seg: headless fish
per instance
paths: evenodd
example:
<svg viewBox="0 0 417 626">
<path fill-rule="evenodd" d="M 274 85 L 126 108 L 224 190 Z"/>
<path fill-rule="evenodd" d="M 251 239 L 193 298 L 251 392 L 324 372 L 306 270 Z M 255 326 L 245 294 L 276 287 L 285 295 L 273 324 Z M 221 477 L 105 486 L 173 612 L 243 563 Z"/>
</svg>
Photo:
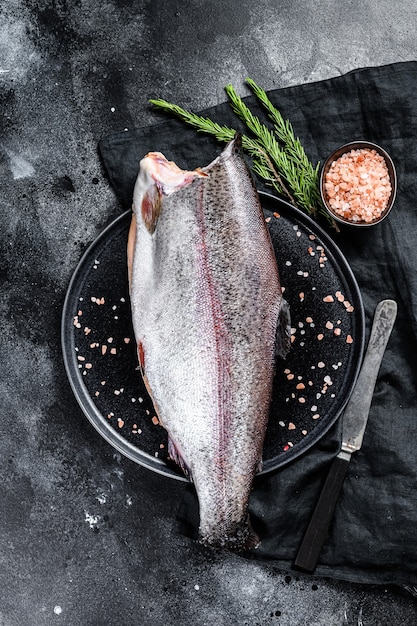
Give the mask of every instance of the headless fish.
<svg viewBox="0 0 417 626">
<path fill-rule="evenodd" d="M 142 159 L 134 191 L 133 213 L 128 244 L 128 265 L 133 324 L 141 372 L 161 424 L 168 431 L 169 455 L 193 482 L 198 496 L 200 516 L 199 536 L 202 543 L 213 547 L 243 550 L 255 547 L 260 541 L 248 522 L 248 503 L 255 473 L 261 468 L 263 444 L 269 415 L 276 354 L 284 358 L 289 348 L 289 311 L 282 294 L 276 260 L 253 180 L 240 152 L 240 138 L 238 134 L 210 165 L 191 171 L 182 170 L 159 153 L 151 152 Z"/>
</svg>

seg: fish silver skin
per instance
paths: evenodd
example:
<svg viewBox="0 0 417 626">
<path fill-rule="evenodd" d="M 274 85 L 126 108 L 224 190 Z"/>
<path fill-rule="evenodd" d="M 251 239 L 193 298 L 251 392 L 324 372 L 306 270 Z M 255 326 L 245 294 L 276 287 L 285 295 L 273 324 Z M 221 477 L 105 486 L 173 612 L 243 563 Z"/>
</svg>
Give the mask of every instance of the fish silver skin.
<svg viewBox="0 0 417 626">
<path fill-rule="evenodd" d="M 161 424 L 169 433 L 169 456 L 177 462 L 194 484 L 198 496 L 200 516 L 199 536 L 202 543 L 215 547 L 242 550 L 255 547 L 260 541 L 248 522 L 248 503 L 255 473 L 261 468 L 263 445 L 269 414 L 276 353 L 284 358 L 289 348 L 289 311 L 282 294 L 276 260 L 252 177 L 240 152 L 240 139 L 238 135 L 209 166 L 189 172 L 181 170 L 159 153 L 150 153 L 142 160 L 134 191 L 133 213 L 128 245 L 129 281 L 133 323 L 141 372 Z"/>
</svg>

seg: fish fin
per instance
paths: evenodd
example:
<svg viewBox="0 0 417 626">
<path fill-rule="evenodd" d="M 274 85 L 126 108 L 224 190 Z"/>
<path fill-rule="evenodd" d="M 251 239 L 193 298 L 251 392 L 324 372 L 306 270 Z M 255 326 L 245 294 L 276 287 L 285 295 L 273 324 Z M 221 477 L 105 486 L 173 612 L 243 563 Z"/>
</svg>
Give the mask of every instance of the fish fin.
<svg viewBox="0 0 417 626">
<path fill-rule="evenodd" d="M 236 154 L 240 154 L 242 150 L 242 133 L 236 131 L 234 138 L 227 143 L 221 155 L 220 156 L 224 158 Z"/>
<path fill-rule="evenodd" d="M 187 479 L 188 479 L 192 482 L 193 480 L 191 471 L 180 452 L 179 452 L 178 448 L 173 440 L 168 435 L 168 454 L 169 458 L 173 461 L 180 467 Z"/>
<path fill-rule="evenodd" d="M 145 225 L 150 234 L 154 232 L 160 215 L 162 203 L 161 198 L 162 198 L 162 194 L 158 185 L 155 185 L 146 192 L 142 200 L 141 207 L 142 218 Z"/>
<path fill-rule="evenodd" d="M 199 542 L 203 545 L 217 549 L 223 549 L 236 552 L 242 552 L 251 550 L 257 548 L 261 541 L 259 536 L 253 529 L 250 523 L 249 516 L 247 515 L 237 523 L 236 523 L 232 529 L 219 535 L 217 534 L 213 536 L 199 536 Z"/>
<path fill-rule="evenodd" d="M 242 134 L 239 132 L 237 130 L 234 136 L 226 145 L 221 153 L 208 165 L 202 168 L 198 168 L 198 170 L 201 174 L 210 175 L 212 169 L 217 166 L 222 162 L 229 159 L 237 156 L 241 156 L 242 152 Z"/>
<path fill-rule="evenodd" d="M 145 372 L 145 350 L 142 342 L 139 340 L 137 343 L 137 353 L 139 368 L 142 378 L 144 384 L 148 394 L 151 399 L 154 406 L 155 411 L 157 415 L 159 423 L 163 426 L 163 424 L 160 418 L 159 413 L 158 407 L 154 399 L 151 387 L 148 379 Z"/>
<path fill-rule="evenodd" d="M 136 228 L 137 224 L 136 217 L 135 213 L 133 212 L 128 236 L 127 251 L 128 276 L 129 285 L 129 289 L 131 289 L 133 268 L 133 264 L 134 254 L 136 239 Z"/>
<path fill-rule="evenodd" d="M 243 551 L 256 549 L 259 545 L 261 542 L 261 540 L 258 534 L 254 531 L 250 525 L 249 526 L 250 532 L 244 544 L 242 549 Z"/>
<path fill-rule="evenodd" d="M 276 334 L 275 351 L 277 357 L 285 359 L 290 350 L 291 342 L 291 324 L 290 309 L 286 300 L 282 299 Z"/>
<path fill-rule="evenodd" d="M 262 471 L 263 467 L 263 460 L 261 457 L 256 464 L 255 469 L 255 474 L 260 473 Z"/>
</svg>

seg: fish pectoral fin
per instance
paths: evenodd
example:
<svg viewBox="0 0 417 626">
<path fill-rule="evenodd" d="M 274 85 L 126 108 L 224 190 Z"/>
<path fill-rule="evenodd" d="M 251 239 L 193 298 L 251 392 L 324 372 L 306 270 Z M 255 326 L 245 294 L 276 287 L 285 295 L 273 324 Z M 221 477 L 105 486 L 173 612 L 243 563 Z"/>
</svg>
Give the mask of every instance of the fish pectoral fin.
<svg viewBox="0 0 417 626">
<path fill-rule="evenodd" d="M 193 480 L 191 471 L 180 452 L 177 446 L 168 434 L 168 454 L 169 458 L 177 464 L 182 470 L 185 476 L 192 482 Z"/>
<path fill-rule="evenodd" d="M 145 226 L 151 235 L 154 233 L 161 212 L 162 202 L 162 192 L 157 184 L 156 184 L 146 192 L 142 200 L 141 209 L 142 219 Z"/>
<path fill-rule="evenodd" d="M 285 359 L 290 350 L 291 342 L 291 321 L 289 305 L 285 299 L 282 299 L 276 334 L 275 347 L 275 352 L 277 357 Z"/>
</svg>

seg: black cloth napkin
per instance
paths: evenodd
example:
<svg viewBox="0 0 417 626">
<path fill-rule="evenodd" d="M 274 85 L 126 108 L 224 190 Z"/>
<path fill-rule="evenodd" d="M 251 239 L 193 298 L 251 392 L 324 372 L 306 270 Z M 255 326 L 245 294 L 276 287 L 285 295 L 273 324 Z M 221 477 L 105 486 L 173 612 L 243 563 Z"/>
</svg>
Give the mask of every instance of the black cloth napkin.
<svg viewBox="0 0 417 626">
<path fill-rule="evenodd" d="M 417 211 L 415 193 L 417 169 L 417 62 L 407 62 L 358 70 L 332 79 L 271 91 L 268 95 L 284 116 L 290 120 L 310 159 L 322 162 L 332 150 L 347 142 L 358 139 L 373 141 L 386 149 L 393 159 L 398 174 L 398 192 L 393 212 L 383 223 L 370 229 L 352 229 L 344 226 L 339 234 L 323 224 L 349 261 L 360 287 L 365 309 L 368 335 L 376 304 L 383 298 L 392 298 L 398 302 L 398 316 L 379 374 L 362 449 L 353 456 L 328 536 L 315 574 L 364 583 L 399 584 L 409 586 L 417 584 L 417 278 Z M 291 568 L 332 460 L 339 450 L 341 435 L 341 420 L 308 452 L 282 469 L 256 479 L 250 505 L 252 520 L 263 540 L 252 556 L 286 570 Z M 100 151 L 112 185 L 123 206 L 130 207 L 140 159 L 150 150 L 160 151 L 183 167 L 192 168 L 205 165 L 220 152 L 221 146 L 212 138 L 199 134 L 175 118 L 154 126 L 121 132 L 101 140 Z M 188 488 L 179 511 L 182 528 L 192 535 L 198 521 L 193 490 Z M 202 112 L 208 117 L 236 128 L 240 127 L 227 102 Z M 253 111 L 259 111 L 252 95 L 245 99 Z"/>
</svg>

